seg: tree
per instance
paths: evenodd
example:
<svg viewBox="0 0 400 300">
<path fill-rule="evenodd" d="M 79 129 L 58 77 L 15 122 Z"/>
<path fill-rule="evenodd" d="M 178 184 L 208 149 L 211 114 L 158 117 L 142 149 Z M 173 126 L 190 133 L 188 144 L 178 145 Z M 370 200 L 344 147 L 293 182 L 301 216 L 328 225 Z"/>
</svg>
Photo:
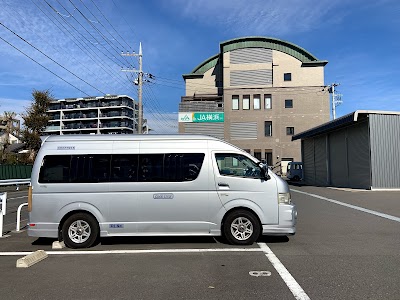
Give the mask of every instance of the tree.
<svg viewBox="0 0 400 300">
<path fill-rule="evenodd" d="M 17 114 L 15 112 L 9 111 L 5 111 L 4 114 L 3 118 L 2 118 L 5 123 L 5 127 L 4 136 L 2 140 L 0 142 L 2 146 L 2 154 L 1 156 L 3 162 L 6 158 L 6 150 L 9 144 L 10 134 L 15 134 L 14 122 Z"/>
<path fill-rule="evenodd" d="M 32 95 L 32 101 L 31 105 L 27 108 L 25 114 L 22 115 L 22 119 L 24 120 L 24 128 L 22 131 L 22 140 L 25 144 L 29 150 L 30 154 L 29 159 L 33 161 L 41 145 L 41 141 L 40 137 L 48 123 L 49 117 L 47 111 L 51 102 L 55 100 L 50 91 L 48 90 L 41 91 L 33 90 Z"/>
</svg>

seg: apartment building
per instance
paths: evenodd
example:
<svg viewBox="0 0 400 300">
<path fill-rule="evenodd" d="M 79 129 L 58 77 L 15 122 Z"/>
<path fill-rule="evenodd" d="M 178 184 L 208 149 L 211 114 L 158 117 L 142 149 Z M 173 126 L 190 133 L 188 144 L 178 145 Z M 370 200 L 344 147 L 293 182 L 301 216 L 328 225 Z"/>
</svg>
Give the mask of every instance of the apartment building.
<svg viewBox="0 0 400 300">
<path fill-rule="evenodd" d="M 56 100 L 52 102 L 48 111 L 50 119 L 48 125 L 45 130 L 44 134 L 51 135 L 78 134 L 114 134 L 137 133 L 138 107 L 138 102 L 126 95 L 107 95 L 99 97 L 72 98 Z"/>
<path fill-rule="evenodd" d="M 270 166 L 276 163 L 301 160 L 301 145 L 299 141 L 290 141 L 293 135 L 323 123 L 329 120 L 329 93 L 324 83 L 324 67 L 328 61 L 319 60 L 308 51 L 292 43 L 268 37 L 244 37 L 220 43 L 219 53 L 207 59 L 194 68 L 191 73 L 182 75 L 185 81 L 186 93 L 181 99 L 179 106 L 179 133 L 201 133 L 221 138 L 249 152 L 259 159 L 266 159 Z"/>
</svg>

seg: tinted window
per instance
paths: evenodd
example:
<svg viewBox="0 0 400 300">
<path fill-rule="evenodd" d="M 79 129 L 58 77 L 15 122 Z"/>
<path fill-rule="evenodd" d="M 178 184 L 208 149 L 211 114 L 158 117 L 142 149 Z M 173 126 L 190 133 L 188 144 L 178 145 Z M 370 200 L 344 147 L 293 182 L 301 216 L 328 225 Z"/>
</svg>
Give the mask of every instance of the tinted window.
<svg viewBox="0 0 400 300">
<path fill-rule="evenodd" d="M 164 154 L 141 154 L 139 157 L 139 164 L 138 181 L 143 181 L 147 182 L 148 181 L 152 182 L 163 181 L 163 164 Z"/>
<path fill-rule="evenodd" d="M 116 182 L 134 182 L 138 180 L 138 155 L 134 154 L 120 154 L 112 156 L 111 171 L 111 181 Z"/>
<path fill-rule="evenodd" d="M 39 183 L 72 183 L 121 182 L 171 182 L 190 181 L 194 180 L 198 177 L 203 163 L 204 157 L 204 153 L 193 153 L 175 154 L 143 154 L 139 155 L 135 154 L 101 155 L 53 155 L 44 157 L 39 176 Z"/>
<path fill-rule="evenodd" d="M 200 153 L 193 153 L 191 154 L 165 154 L 164 167 L 164 177 L 165 181 L 176 181 L 174 182 L 183 181 L 190 181 L 195 180 L 198 176 L 200 172 L 204 158 L 204 154 Z"/>
<path fill-rule="evenodd" d="M 56 156 L 48 156 L 44 157 L 40 171 L 39 178 L 39 182 L 44 183 L 54 183 L 69 182 L 70 160 L 71 156 L 67 155 L 60 155 Z"/>
<path fill-rule="evenodd" d="M 182 154 L 172 153 L 167 154 L 141 154 L 139 160 L 139 181 L 162 182 L 170 182 L 191 181 L 196 179 L 200 172 L 204 158 L 204 154 L 200 153 L 186 153 Z"/>
<path fill-rule="evenodd" d="M 98 182 L 105 182 L 109 181 L 110 161 L 110 155 L 55 155 L 51 156 L 46 156 L 43 161 L 39 176 L 39 182 L 44 183 L 65 183 L 69 182 L 73 183 Z"/>
</svg>

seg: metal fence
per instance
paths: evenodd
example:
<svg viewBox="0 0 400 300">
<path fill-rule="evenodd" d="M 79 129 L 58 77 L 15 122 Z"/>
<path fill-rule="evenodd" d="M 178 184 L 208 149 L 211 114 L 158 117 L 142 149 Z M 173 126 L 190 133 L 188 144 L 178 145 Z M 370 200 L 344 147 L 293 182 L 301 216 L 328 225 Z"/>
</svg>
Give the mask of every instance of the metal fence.
<svg viewBox="0 0 400 300">
<path fill-rule="evenodd" d="M 0 180 L 17 179 L 21 179 L 30 178 L 31 176 L 32 169 L 33 165 L 0 165 Z"/>
</svg>

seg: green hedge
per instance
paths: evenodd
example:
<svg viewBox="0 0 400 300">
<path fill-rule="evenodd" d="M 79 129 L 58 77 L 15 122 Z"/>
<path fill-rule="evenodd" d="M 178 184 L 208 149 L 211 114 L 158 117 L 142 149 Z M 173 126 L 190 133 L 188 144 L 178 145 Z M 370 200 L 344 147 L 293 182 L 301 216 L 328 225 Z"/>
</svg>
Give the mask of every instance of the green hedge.
<svg viewBox="0 0 400 300">
<path fill-rule="evenodd" d="M 0 165 L 0 180 L 13 179 L 23 179 L 30 178 L 31 176 L 32 169 L 33 165 Z"/>
</svg>

